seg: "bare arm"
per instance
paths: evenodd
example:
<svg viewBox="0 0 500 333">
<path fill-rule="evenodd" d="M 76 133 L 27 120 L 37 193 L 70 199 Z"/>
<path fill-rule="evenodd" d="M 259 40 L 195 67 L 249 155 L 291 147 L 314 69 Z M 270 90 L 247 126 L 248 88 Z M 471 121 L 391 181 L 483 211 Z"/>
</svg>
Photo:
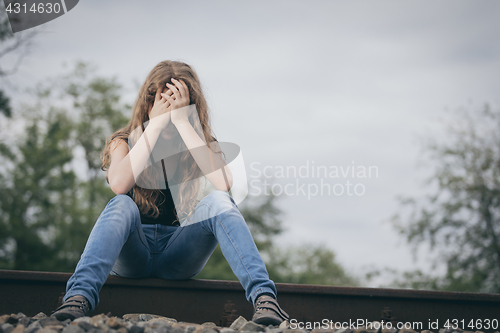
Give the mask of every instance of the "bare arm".
<svg viewBox="0 0 500 333">
<path fill-rule="evenodd" d="M 112 191 L 116 194 L 125 194 L 135 185 L 137 177 L 141 174 L 147 164 L 151 152 L 157 141 L 161 131 L 167 126 L 170 121 L 170 103 L 161 97 L 163 88 L 159 88 L 156 93 L 154 105 L 150 111 L 150 120 L 148 125 L 131 150 L 124 140 L 117 140 L 111 143 L 110 152 L 111 161 L 108 171 L 108 181 Z M 167 91 L 167 95 L 173 92 Z"/>
<path fill-rule="evenodd" d="M 149 124 L 137 142 L 130 151 L 127 143 L 123 140 L 117 140 L 111 144 L 111 161 L 108 172 L 108 180 L 112 191 L 116 194 L 125 194 L 135 185 L 137 176 L 143 171 L 147 163 L 150 153 L 156 142 L 160 133 L 163 128 L 159 122 L 153 123 L 154 118 Z"/>
<path fill-rule="evenodd" d="M 198 166 L 201 170 L 203 174 L 216 189 L 228 192 L 231 189 L 233 182 L 232 174 L 229 168 L 221 158 L 219 154 L 215 154 L 198 135 L 190 123 L 187 121 L 185 122 L 176 122 L 175 125 L 178 131 Z"/>
<path fill-rule="evenodd" d="M 224 191 L 230 191 L 233 181 L 231 172 L 229 168 L 219 155 L 214 153 L 207 145 L 203 139 L 197 133 L 189 121 L 189 113 L 194 111 L 189 104 L 189 91 L 187 85 L 182 81 L 172 79 L 175 85 L 166 83 L 173 95 L 161 94 L 172 105 L 171 120 L 176 127 L 183 141 L 189 150 L 195 161 L 203 174 L 216 189 Z"/>
</svg>

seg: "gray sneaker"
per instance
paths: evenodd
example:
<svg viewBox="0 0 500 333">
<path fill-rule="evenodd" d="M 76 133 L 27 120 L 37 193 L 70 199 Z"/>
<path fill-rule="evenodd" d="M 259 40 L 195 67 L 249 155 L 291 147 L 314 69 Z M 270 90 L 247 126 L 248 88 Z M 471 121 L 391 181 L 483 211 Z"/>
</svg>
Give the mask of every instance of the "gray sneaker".
<svg viewBox="0 0 500 333">
<path fill-rule="evenodd" d="M 88 316 L 90 313 L 90 304 L 88 300 L 84 296 L 80 295 L 77 295 L 70 297 L 59 307 L 51 313 L 51 317 L 56 317 L 59 321 L 63 321 L 69 318 L 69 319 L 73 320 L 80 317 Z"/>
<path fill-rule="evenodd" d="M 254 313 L 252 320 L 253 322 L 267 326 L 268 325 L 280 325 L 284 321 L 289 319 L 289 315 L 285 311 L 281 309 L 276 299 L 266 295 L 263 295 L 258 297 L 255 304 Z"/>
</svg>

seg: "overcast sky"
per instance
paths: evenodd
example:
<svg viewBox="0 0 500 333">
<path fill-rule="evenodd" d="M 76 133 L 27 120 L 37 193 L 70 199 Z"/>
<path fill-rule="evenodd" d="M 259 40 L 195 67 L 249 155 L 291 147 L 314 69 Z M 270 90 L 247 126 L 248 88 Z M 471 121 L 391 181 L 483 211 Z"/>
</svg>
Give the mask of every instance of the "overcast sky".
<svg viewBox="0 0 500 333">
<path fill-rule="evenodd" d="M 331 248 L 348 271 L 359 274 L 369 267 L 378 268 L 389 267 L 402 270 L 420 267 L 429 272 L 429 265 L 423 260 L 413 262 L 408 248 L 387 222 L 397 210 L 396 195 L 418 196 L 429 192 L 421 184 L 430 169 L 417 169 L 417 163 L 422 156 L 418 137 L 438 135 L 443 128 L 437 121 L 446 109 L 454 110 L 460 107 L 479 107 L 487 102 L 499 107 L 500 69 L 500 26 L 498 1 L 282 1 L 110 1 L 82 0 L 74 9 L 58 19 L 43 25 L 32 51 L 11 81 L 20 88 L 42 79 L 66 72 L 75 60 L 85 60 L 97 66 L 100 75 L 117 77 L 124 86 L 123 97 L 131 104 L 137 96 L 137 86 L 158 62 L 167 59 L 183 61 L 193 66 L 200 76 L 213 116 L 214 130 L 219 140 L 238 143 L 245 161 L 250 189 L 260 181 L 256 176 L 265 169 L 275 176 L 281 167 L 322 166 L 328 168 L 373 167 L 371 178 L 347 177 L 293 177 L 276 179 L 276 190 L 287 188 L 292 195 L 280 198 L 279 205 L 285 211 L 284 226 L 287 231 L 279 240 L 282 245 L 325 244 Z M 338 191 L 345 189 L 342 195 L 312 194 L 307 188 L 321 185 L 322 181 Z M 358 186 L 358 194 L 348 195 L 346 181 Z M 19 94 L 12 99 L 18 103 L 22 98 Z"/>
</svg>

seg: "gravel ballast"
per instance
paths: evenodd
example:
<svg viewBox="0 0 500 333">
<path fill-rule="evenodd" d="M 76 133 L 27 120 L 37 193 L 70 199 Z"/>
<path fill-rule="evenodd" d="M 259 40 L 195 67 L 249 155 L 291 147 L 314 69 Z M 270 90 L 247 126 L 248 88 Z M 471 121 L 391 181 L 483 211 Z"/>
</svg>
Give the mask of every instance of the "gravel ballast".
<svg viewBox="0 0 500 333">
<path fill-rule="evenodd" d="M 370 329 L 366 328 L 348 329 L 326 329 L 322 328 L 306 329 L 296 328 L 285 320 L 280 326 L 263 326 L 247 320 L 241 316 L 234 321 L 230 327 L 220 327 L 212 322 L 198 323 L 179 322 L 175 319 L 151 314 L 127 314 L 119 317 L 108 314 L 100 314 L 90 317 L 86 316 L 72 320 L 68 319 L 60 321 L 41 312 L 31 318 L 21 313 L 0 315 L 0 333 L 254 333 L 258 332 L 269 333 L 295 333 L 300 332 L 307 333 L 322 332 L 351 333 L 413 333 L 417 331 L 406 329 Z M 441 329 L 436 332 L 425 330 L 420 333 L 474 333 L 470 331 Z M 475 333 L 484 333 L 479 330 Z"/>
</svg>

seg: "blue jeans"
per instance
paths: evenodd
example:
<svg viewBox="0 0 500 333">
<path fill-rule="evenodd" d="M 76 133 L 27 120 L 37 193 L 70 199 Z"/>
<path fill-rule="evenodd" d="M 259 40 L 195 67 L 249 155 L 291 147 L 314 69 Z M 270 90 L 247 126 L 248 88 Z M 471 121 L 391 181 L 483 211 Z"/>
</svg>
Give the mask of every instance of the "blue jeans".
<svg viewBox="0 0 500 333">
<path fill-rule="evenodd" d="M 155 224 L 141 224 L 139 209 L 134 201 L 127 195 L 118 195 L 111 199 L 95 223 L 74 273 L 67 282 L 66 293 L 63 300 L 75 295 L 83 295 L 89 300 L 92 312 L 99 303 L 99 293 L 109 274 L 129 278 L 142 278 L 153 277 L 174 280 L 183 280 L 192 278 L 200 272 L 219 243 L 223 254 L 231 268 L 245 290 L 247 301 L 254 303 L 258 295 L 265 292 L 277 295 L 274 283 L 270 280 L 265 266 L 246 223 L 237 206 L 228 193 L 223 191 L 214 191 L 202 199 L 198 204 L 193 215 L 198 222 L 178 227 Z"/>
</svg>

